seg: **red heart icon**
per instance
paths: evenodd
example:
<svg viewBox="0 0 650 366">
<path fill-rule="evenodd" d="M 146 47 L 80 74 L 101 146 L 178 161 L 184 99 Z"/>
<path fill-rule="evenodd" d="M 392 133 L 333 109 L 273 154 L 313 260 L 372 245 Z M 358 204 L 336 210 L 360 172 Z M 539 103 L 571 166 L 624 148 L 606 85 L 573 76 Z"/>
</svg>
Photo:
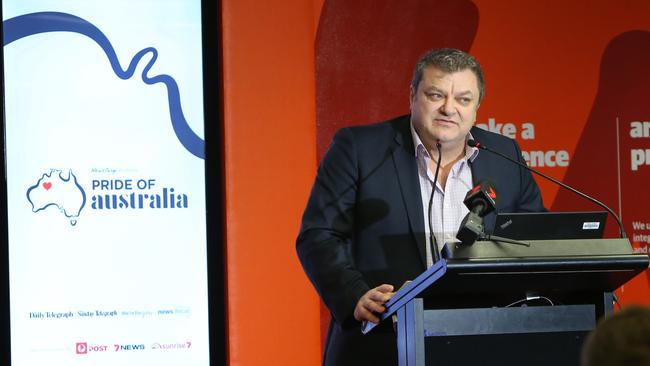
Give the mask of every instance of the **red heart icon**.
<svg viewBox="0 0 650 366">
<path fill-rule="evenodd" d="M 47 190 L 49 190 L 51 188 L 52 184 L 51 182 L 46 182 L 41 185 Z"/>
</svg>

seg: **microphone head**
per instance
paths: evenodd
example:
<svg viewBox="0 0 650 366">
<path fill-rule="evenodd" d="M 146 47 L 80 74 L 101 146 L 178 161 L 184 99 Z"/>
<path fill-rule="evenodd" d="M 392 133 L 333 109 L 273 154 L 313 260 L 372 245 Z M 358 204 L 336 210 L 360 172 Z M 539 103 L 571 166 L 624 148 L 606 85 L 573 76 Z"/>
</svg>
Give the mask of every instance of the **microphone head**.
<svg viewBox="0 0 650 366">
<path fill-rule="evenodd" d="M 471 147 L 479 147 L 480 145 L 480 143 L 472 139 L 470 139 L 467 141 L 467 145 Z"/>
<path fill-rule="evenodd" d="M 477 210 L 477 214 L 482 217 L 495 210 L 498 198 L 496 191 L 493 184 L 486 180 L 480 182 L 467 193 L 464 203 L 470 211 Z"/>
</svg>

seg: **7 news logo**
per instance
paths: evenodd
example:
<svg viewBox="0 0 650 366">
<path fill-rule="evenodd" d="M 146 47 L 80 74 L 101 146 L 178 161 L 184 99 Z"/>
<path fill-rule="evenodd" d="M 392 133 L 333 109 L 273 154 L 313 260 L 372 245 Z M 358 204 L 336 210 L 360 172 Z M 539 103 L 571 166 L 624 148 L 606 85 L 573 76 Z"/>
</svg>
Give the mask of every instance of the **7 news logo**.
<svg viewBox="0 0 650 366">
<path fill-rule="evenodd" d="M 121 344 L 123 345 L 118 344 L 114 344 L 114 349 L 116 352 L 121 351 L 130 351 L 141 350 L 145 350 L 145 345 L 143 344 Z"/>
</svg>

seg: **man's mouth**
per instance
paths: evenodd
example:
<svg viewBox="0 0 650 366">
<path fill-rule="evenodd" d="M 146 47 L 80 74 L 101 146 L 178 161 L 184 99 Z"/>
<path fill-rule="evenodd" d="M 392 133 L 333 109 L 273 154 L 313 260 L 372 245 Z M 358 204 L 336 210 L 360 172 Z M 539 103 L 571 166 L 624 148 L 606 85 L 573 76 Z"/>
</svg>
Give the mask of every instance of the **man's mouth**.
<svg viewBox="0 0 650 366">
<path fill-rule="evenodd" d="M 433 120 L 438 123 L 449 124 L 458 124 L 455 121 L 447 119 L 439 118 L 437 118 Z"/>
</svg>

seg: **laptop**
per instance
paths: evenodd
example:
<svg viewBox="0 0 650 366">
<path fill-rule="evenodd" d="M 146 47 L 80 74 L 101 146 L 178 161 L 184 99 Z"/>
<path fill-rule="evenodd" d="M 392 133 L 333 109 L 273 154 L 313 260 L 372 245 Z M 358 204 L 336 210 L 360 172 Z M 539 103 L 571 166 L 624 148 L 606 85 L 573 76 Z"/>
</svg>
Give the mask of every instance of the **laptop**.
<svg viewBox="0 0 650 366">
<path fill-rule="evenodd" d="M 573 239 L 599 239 L 603 237 L 607 215 L 607 211 L 594 211 L 590 212 L 544 212 L 522 213 L 497 213 L 495 226 L 492 235 L 518 240 L 550 240 Z"/>
</svg>

